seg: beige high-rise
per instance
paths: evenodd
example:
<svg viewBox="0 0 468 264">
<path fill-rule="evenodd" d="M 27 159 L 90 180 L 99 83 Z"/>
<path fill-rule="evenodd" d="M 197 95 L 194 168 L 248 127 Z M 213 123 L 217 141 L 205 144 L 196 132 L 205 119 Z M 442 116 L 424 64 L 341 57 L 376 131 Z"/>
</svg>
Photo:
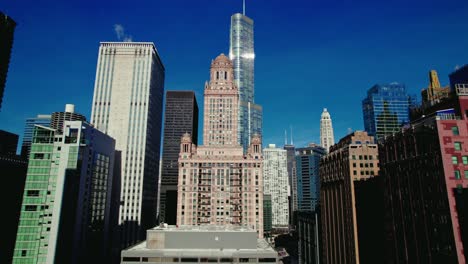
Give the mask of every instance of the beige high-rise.
<svg viewBox="0 0 468 264">
<path fill-rule="evenodd" d="M 242 147 L 238 142 L 238 123 L 239 91 L 234 82 L 233 67 L 231 60 L 222 53 L 211 63 L 210 80 L 205 86 L 204 101 L 204 145 L 198 147 L 192 143 L 191 136 L 186 133 L 182 138 L 179 165 L 177 220 L 177 225 L 201 225 L 205 224 L 246 226 L 255 229 L 261 238 L 263 234 L 263 161 L 260 136 L 253 136 L 247 152 L 244 156 Z"/>
</svg>

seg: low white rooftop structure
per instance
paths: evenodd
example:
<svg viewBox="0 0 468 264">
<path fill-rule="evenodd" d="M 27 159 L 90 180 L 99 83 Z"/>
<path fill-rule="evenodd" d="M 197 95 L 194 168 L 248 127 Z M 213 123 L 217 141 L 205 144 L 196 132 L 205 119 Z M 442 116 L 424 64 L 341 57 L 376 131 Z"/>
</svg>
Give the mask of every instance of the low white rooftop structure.
<svg viewBox="0 0 468 264">
<path fill-rule="evenodd" d="M 182 226 L 178 227 L 174 226 L 161 225 L 147 231 L 147 240 L 141 243 L 122 251 L 121 258 L 121 264 L 142 262 L 149 263 L 219 263 L 279 263 L 277 254 L 264 239 L 258 239 L 256 231 L 245 227 L 235 226 L 216 226 L 212 225 L 198 226 Z"/>
</svg>

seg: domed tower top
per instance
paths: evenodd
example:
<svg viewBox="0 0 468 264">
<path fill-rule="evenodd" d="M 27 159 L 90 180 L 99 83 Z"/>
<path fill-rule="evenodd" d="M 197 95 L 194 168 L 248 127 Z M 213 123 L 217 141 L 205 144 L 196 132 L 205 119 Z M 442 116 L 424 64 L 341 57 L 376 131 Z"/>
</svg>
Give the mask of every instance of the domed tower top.
<svg viewBox="0 0 468 264">
<path fill-rule="evenodd" d="M 324 108 L 322 113 L 321 116 L 322 119 L 330 119 L 330 114 L 327 110 L 327 108 Z M 326 117 L 328 118 L 325 118 Z"/>
<path fill-rule="evenodd" d="M 234 79 L 234 75 L 233 64 L 231 60 L 224 54 L 221 54 L 214 59 L 211 64 L 210 77 L 210 84 L 212 84 L 212 89 L 215 88 L 230 90 L 231 89 L 237 89 L 233 83 Z M 213 85 L 222 85 L 218 87 L 213 87 Z"/>
</svg>

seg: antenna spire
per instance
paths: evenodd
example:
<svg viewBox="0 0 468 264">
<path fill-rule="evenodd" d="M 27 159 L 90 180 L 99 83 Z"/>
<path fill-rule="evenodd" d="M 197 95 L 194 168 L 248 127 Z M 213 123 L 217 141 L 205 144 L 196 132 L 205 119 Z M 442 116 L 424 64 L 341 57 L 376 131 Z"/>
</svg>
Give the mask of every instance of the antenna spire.
<svg viewBox="0 0 468 264">
<path fill-rule="evenodd" d="M 293 133 L 292 126 L 290 126 L 290 133 L 291 141 L 291 145 L 294 145 L 293 140 Z"/>
<path fill-rule="evenodd" d="M 243 0 L 243 14 L 245 17 L 245 0 Z"/>
<path fill-rule="evenodd" d="M 287 145 L 287 131 L 285 128 L 285 145 Z"/>
</svg>

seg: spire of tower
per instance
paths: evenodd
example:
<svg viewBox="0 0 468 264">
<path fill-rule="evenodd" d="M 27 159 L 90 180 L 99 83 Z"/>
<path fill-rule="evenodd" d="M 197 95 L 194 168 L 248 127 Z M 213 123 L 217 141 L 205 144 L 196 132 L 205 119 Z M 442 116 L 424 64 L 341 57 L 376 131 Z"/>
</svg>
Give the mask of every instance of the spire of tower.
<svg viewBox="0 0 468 264">
<path fill-rule="evenodd" d="M 243 0 L 243 14 L 245 17 L 245 0 Z"/>
<path fill-rule="evenodd" d="M 290 133 L 291 141 L 291 145 L 294 145 L 293 140 L 293 135 L 292 126 L 290 126 Z"/>
<path fill-rule="evenodd" d="M 285 128 L 285 145 L 287 145 L 287 131 Z"/>
</svg>

